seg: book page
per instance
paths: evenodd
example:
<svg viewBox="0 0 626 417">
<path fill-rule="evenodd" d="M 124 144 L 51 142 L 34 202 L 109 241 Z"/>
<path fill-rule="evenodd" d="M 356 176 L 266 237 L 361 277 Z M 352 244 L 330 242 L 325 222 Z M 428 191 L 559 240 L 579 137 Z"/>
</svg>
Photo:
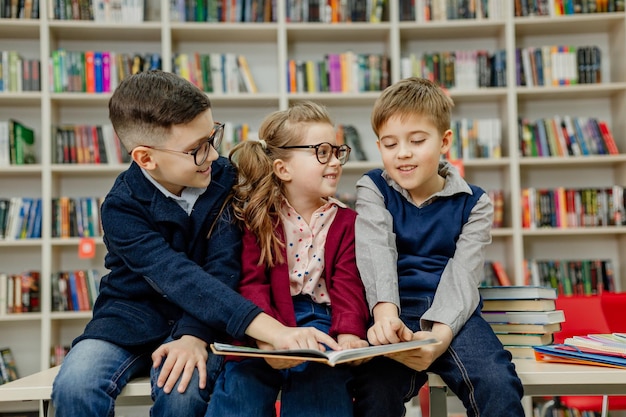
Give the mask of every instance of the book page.
<svg viewBox="0 0 626 417">
<path fill-rule="evenodd" d="M 426 339 L 385 345 L 371 346 L 361 348 L 347 349 L 339 351 L 328 351 L 324 352 L 312 349 L 274 350 L 262 350 L 257 348 L 244 346 L 239 346 L 221 343 L 213 343 L 210 347 L 214 354 L 223 355 L 276 358 L 324 362 L 332 366 L 336 364 L 384 355 L 418 348 L 422 346 L 441 343 L 435 339 Z"/>
</svg>

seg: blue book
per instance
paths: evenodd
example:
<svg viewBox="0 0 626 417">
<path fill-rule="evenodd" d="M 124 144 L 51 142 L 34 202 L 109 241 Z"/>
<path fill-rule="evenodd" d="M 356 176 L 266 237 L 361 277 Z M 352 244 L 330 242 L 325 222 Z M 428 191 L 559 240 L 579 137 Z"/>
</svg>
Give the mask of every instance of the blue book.
<svg viewBox="0 0 626 417">
<path fill-rule="evenodd" d="M 582 364 L 607 366 L 611 367 L 626 368 L 626 356 L 622 354 L 606 354 L 592 353 L 588 350 L 570 345 L 558 344 L 553 345 L 535 346 L 533 348 L 537 354 L 537 360 L 545 362 L 566 362 Z"/>
<path fill-rule="evenodd" d="M 591 153 L 584 132 L 580 123 L 580 118 L 576 117 L 573 117 L 572 120 L 574 128 L 576 140 L 581 150 L 582 155 L 588 155 Z"/>
<path fill-rule="evenodd" d="M 95 92 L 104 92 L 103 85 L 103 61 L 102 52 L 95 51 L 94 54 L 94 64 L 95 86 Z"/>
<path fill-rule="evenodd" d="M 80 311 L 78 296 L 78 289 L 76 281 L 76 276 L 74 272 L 69 272 L 68 282 L 69 286 L 69 296 L 71 297 L 72 311 Z"/>
<path fill-rule="evenodd" d="M 552 156 L 548 143 L 547 138 L 547 133 L 545 129 L 545 126 L 542 120 L 540 118 L 535 124 L 537 132 L 537 138 L 538 152 L 539 156 Z"/>
</svg>

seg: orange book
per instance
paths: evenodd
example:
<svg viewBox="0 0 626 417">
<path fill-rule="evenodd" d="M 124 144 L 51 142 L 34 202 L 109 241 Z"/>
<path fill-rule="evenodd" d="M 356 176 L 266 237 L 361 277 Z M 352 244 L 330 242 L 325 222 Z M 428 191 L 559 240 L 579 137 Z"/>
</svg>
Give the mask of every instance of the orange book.
<svg viewBox="0 0 626 417">
<path fill-rule="evenodd" d="M 331 14 L 331 21 L 332 23 L 336 23 L 340 21 L 340 10 L 339 0 L 330 0 Z"/>
<path fill-rule="evenodd" d="M 497 261 L 492 261 L 492 267 L 500 285 L 503 286 L 510 286 L 513 284 L 512 283 L 504 267 L 501 262 Z"/>
<path fill-rule="evenodd" d="M 86 92 L 91 93 L 96 92 L 95 79 L 95 73 L 94 58 L 95 54 L 94 51 L 85 51 L 85 70 L 86 88 Z"/>
<path fill-rule="evenodd" d="M 294 93 L 297 92 L 297 85 L 296 80 L 297 74 L 296 61 L 292 59 L 290 59 L 288 63 L 288 89 L 290 93 Z"/>
<path fill-rule="evenodd" d="M 70 238 L 70 201 L 68 197 L 60 197 L 59 199 L 61 215 L 60 217 L 61 219 L 61 236 L 59 237 L 66 238 Z"/>
</svg>

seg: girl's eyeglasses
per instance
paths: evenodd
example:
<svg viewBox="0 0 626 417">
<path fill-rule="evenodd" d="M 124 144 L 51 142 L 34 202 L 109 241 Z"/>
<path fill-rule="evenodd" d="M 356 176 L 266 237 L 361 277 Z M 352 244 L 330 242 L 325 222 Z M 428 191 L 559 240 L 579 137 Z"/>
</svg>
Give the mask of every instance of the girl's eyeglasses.
<svg viewBox="0 0 626 417">
<path fill-rule="evenodd" d="M 281 146 L 280 149 L 315 149 L 315 152 L 318 162 L 322 164 L 328 164 L 333 154 L 339 161 L 342 166 L 348 161 L 351 150 L 349 146 L 345 144 L 337 146 L 338 145 L 333 145 L 327 142 L 324 142 L 314 145 Z"/>
</svg>

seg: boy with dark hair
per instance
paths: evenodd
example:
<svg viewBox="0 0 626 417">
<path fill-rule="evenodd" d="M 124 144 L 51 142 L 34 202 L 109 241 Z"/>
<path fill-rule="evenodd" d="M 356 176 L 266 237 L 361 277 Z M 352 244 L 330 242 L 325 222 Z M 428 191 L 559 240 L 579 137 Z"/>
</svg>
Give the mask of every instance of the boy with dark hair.
<svg viewBox="0 0 626 417">
<path fill-rule="evenodd" d="M 440 87 L 424 79 L 411 78 L 402 80 L 387 88 L 376 101 L 371 118 L 384 168 L 368 172 L 357 183 L 356 253 L 358 266 L 375 323 L 368 331 L 368 340 L 374 345 L 434 337 L 443 343 L 388 357 L 375 358 L 356 369 L 355 392 L 355 417 L 402 417 L 405 412 L 404 404 L 416 395 L 427 379 L 426 371 L 437 373 L 463 402 L 469 416 L 524 416 L 521 400 L 524 390 L 512 364 L 510 353 L 505 350 L 480 312 L 478 287 L 482 277 L 485 246 L 491 242 L 492 203 L 485 192 L 477 186 L 467 184 L 453 166 L 440 160 L 451 146 L 450 116 L 453 103 Z"/>
<path fill-rule="evenodd" d="M 203 416 L 221 361 L 207 351 L 208 344 L 227 334 L 236 338 L 253 337 L 275 348 L 320 347 L 320 342 L 334 349 L 339 347 L 329 336 L 312 328 L 291 328 L 284 326 L 235 291 L 240 277 L 241 233 L 232 216 L 229 198 L 237 174 L 227 160 L 219 156 L 217 150 L 223 134 L 223 125 L 214 121 L 208 97 L 191 83 L 173 74 L 159 71 L 151 71 L 130 76 L 119 85 L 109 101 L 109 117 L 118 136 L 132 158 L 131 166 L 118 177 L 102 205 L 101 216 L 107 250 L 105 265 L 111 272 L 102 279 L 92 318 L 82 335 L 75 339 L 53 385 L 52 398 L 58 417 L 113 416 L 116 397 L 131 378 L 150 371 L 153 383 L 151 416 Z"/>
</svg>

